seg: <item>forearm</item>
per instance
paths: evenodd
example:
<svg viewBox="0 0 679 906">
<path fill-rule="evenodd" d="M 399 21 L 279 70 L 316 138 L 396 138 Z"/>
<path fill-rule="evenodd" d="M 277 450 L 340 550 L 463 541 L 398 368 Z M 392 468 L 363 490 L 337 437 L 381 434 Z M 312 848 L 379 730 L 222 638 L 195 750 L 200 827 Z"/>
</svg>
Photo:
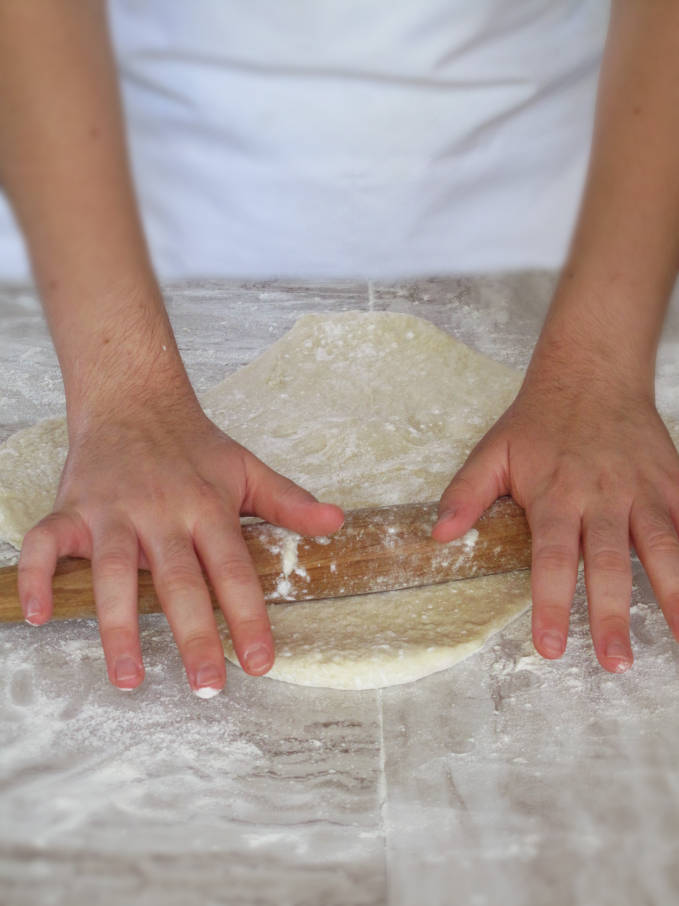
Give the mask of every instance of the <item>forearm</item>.
<svg viewBox="0 0 679 906">
<path fill-rule="evenodd" d="M 584 379 L 604 368 L 612 380 L 625 381 L 652 394 L 656 350 L 679 258 L 679 5 L 673 0 L 615 0 L 600 80 L 595 128 L 588 178 L 570 252 L 533 359 L 532 374 L 556 359 L 583 372 Z"/>
<path fill-rule="evenodd" d="M 0 5 L 0 177 L 26 237 L 36 279 L 61 364 L 71 425 L 82 421 L 93 404 L 102 408 L 121 402 L 121 394 L 142 392 L 154 375 L 165 372 L 184 388 L 184 373 L 149 260 L 138 214 L 128 165 L 115 67 L 108 37 L 104 0 L 8 0 Z"/>
</svg>

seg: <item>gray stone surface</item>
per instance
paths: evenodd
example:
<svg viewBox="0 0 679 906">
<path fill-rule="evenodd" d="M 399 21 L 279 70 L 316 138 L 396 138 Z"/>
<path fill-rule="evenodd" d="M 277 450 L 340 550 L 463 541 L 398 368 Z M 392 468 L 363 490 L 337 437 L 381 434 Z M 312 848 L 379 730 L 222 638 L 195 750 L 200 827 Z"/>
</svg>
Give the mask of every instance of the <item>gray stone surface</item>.
<svg viewBox="0 0 679 906">
<path fill-rule="evenodd" d="M 367 693 L 306 689 L 249 677 L 231 667 L 226 693 L 206 703 L 191 696 L 164 617 L 144 617 L 140 623 L 148 679 L 136 694 L 122 695 L 107 684 L 95 622 L 83 621 L 40 628 L 0 626 L 0 901 L 6 906 L 97 904 L 291 906 L 411 906 L 462 903 L 472 906 L 670 906 L 679 896 L 678 650 L 664 625 L 643 572 L 636 563 L 632 623 L 636 665 L 623 677 L 608 676 L 595 662 L 588 634 L 583 589 L 577 591 L 568 650 L 561 662 L 543 662 L 532 650 L 528 615 L 517 620 L 476 655 L 449 670 L 408 686 Z M 194 383 L 207 388 L 279 337 L 302 312 L 369 308 L 407 311 L 430 319 L 481 351 L 519 368 L 527 362 L 554 280 L 548 273 L 490 278 L 422 281 L 408 285 L 185 284 L 167 288 L 168 306 Z M 58 369 L 35 299 L 28 290 L 6 288 L 0 295 L 0 440 L 19 427 L 64 410 Z M 659 364 L 659 399 L 679 418 L 679 320 L 673 306 Z M 5 546 L 0 563 L 16 556 Z"/>
</svg>

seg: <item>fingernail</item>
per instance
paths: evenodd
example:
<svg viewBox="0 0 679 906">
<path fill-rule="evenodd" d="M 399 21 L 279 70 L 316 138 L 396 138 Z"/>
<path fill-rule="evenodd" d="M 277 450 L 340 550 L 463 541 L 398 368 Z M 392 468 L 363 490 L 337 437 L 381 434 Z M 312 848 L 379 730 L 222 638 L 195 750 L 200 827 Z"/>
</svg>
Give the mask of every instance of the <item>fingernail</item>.
<svg viewBox="0 0 679 906">
<path fill-rule="evenodd" d="M 438 517 L 432 528 L 432 531 L 444 524 L 450 520 L 455 516 L 457 511 L 454 509 L 445 509 Z"/>
<path fill-rule="evenodd" d="M 196 670 L 196 675 L 194 692 L 199 698 L 206 699 L 212 698 L 220 692 L 222 688 L 222 679 L 218 670 L 214 664 L 206 664 Z"/>
<path fill-rule="evenodd" d="M 201 699 L 207 700 L 212 698 L 219 694 L 222 690 L 220 688 L 209 686 L 205 686 L 193 690 L 195 695 Z"/>
<path fill-rule="evenodd" d="M 446 508 L 440 513 L 438 517 L 437 524 L 444 522 L 452 518 L 456 515 L 457 511 L 455 508 Z"/>
<path fill-rule="evenodd" d="M 130 655 L 123 655 L 116 660 L 114 666 L 114 675 L 117 684 L 121 684 L 127 688 L 131 688 L 136 686 L 140 672 L 139 664 Z"/>
<path fill-rule="evenodd" d="M 42 609 L 38 600 L 32 597 L 26 604 L 25 613 L 25 621 L 32 625 L 39 625 L 38 621 L 42 613 Z"/>
<path fill-rule="evenodd" d="M 549 630 L 544 632 L 540 637 L 540 644 L 541 650 L 545 652 L 547 656 L 557 658 L 561 656 L 565 649 L 565 640 L 561 633 L 553 630 Z"/>
<path fill-rule="evenodd" d="M 247 651 L 244 656 L 246 669 L 253 672 L 261 671 L 269 665 L 271 658 L 269 648 L 265 645 L 261 644 L 257 644 Z"/>
<path fill-rule="evenodd" d="M 618 638 L 612 638 L 606 643 L 605 652 L 606 657 L 618 660 L 619 663 L 615 666 L 615 671 L 620 673 L 625 671 L 631 666 L 632 660 L 627 644 L 622 640 Z"/>
</svg>

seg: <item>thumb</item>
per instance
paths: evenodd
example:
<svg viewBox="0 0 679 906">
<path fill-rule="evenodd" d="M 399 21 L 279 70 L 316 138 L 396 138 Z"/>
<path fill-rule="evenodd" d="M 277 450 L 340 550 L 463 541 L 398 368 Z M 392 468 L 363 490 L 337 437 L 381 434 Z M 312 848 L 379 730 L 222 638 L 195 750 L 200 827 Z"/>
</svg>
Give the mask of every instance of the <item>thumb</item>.
<svg viewBox="0 0 679 906">
<path fill-rule="evenodd" d="M 247 508 L 250 513 L 273 523 L 304 535 L 324 535 L 333 533 L 341 527 L 344 521 L 344 514 L 341 508 L 333 504 L 318 502 L 314 496 L 302 487 L 267 466 L 253 456 L 248 463 L 248 479 L 249 491 L 247 501 Z"/>
<path fill-rule="evenodd" d="M 499 497 L 509 492 L 507 443 L 495 441 L 489 442 L 485 437 L 471 453 L 463 466 L 456 474 L 443 493 L 439 505 L 439 517 L 431 532 L 434 539 L 441 542 L 447 542 L 459 537 L 465 533 L 475 524 L 486 509 Z"/>
</svg>

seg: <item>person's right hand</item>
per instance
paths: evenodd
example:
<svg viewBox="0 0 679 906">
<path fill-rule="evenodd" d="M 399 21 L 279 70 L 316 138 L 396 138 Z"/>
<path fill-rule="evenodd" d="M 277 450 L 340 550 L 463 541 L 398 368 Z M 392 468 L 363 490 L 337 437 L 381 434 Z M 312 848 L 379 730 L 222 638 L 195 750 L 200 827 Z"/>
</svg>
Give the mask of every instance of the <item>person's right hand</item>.
<svg viewBox="0 0 679 906">
<path fill-rule="evenodd" d="M 31 529 L 24 539 L 19 566 L 19 594 L 26 619 L 34 625 L 49 621 L 52 608 L 51 581 L 57 558 L 69 555 L 91 559 L 96 606 L 110 681 L 122 689 L 134 689 L 144 678 L 137 617 L 137 567 L 151 569 L 155 587 L 179 648 L 192 690 L 202 697 L 210 697 L 225 686 L 225 660 L 203 571 L 211 582 L 227 622 L 240 663 L 250 675 L 267 673 L 274 660 L 274 645 L 261 589 L 241 533 L 239 515 L 254 515 L 302 534 L 323 535 L 337 531 L 344 518 L 338 506 L 318 503 L 312 495 L 274 471 L 212 424 L 195 401 L 177 406 L 144 404 L 134 411 L 90 421 L 87 431 L 73 437 L 53 512 Z"/>
</svg>

